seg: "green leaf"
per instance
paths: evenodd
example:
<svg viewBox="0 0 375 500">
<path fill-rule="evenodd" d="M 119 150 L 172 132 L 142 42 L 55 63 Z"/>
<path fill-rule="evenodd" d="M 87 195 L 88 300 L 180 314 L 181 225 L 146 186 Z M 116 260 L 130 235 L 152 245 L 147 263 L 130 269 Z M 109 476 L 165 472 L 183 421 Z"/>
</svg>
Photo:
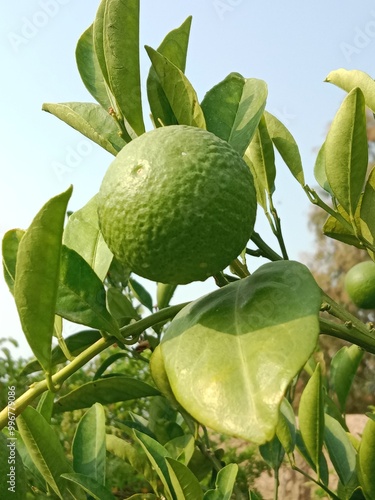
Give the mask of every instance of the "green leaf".
<svg viewBox="0 0 375 500">
<path fill-rule="evenodd" d="M 332 196 L 333 194 L 328 182 L 327 177 L 326 171 L 325 150 L 325 144 L 324 142 L 318 153 L 314 167 L 314 175 L 316 180 L 322 189 L 324 190 Z"/>
<path fill-rule="evenodd" d="M 330 367 L 330 383 L 337 396 L 339 407 L 342 413 L 345 413 L 346 403 L 349 392 L 356 373 L 360 363 L 363 357 L 364 351 L 356 345 L 349 346 L 351 347 L 344 346 L 336 353 L 332 359 Z"/>
<path fill-rule="evenodd" d="M 76 356 L 100 339 L 102 336 L 99 331 L 93 330 L 84 330 L 73 334 L 65 339 L 65 343 L 70 353 L 74 356 Z M 53 367 L 61 363 L 65 363 L 67 360 L 60 346 L 57 346 L 52 349 L 51 366 Z M 22 375 L 28 375 L 34 372 L 42 369 L 39 362 L 37 360 L 33 360 L 25 365 L 21 372 Z"/>
<path fill-rule="evenodd" d="M 296 435 L 296 445 L 299 451 L 302 456 L 310 466 L 312 470 L 316 472 L 319 467 L 320 480 L 324 483 L 322 484 L 328 485 L 329 479 L 329 474 L 327 462 L 323 453 L 321 453 L 319 457 L 318 468 L 317 468 L 309 454 L 300 432 L 301 431 L 297 430 Z"/>
<path fill-rule="evenodd" d="M 70 481 L 79 486 L 90 495 L 90 498 L 94 498 L 96 500 L 115 500 L 116 497 L 106 488 L 101 484 L 90 476 L 86 476 L 80 473 L 69 473 L 67 474 L 62 474 L 62 477 L 67 480 Z"/>
<path fill-rule="evenodd" d="M 298 146 L 292 135 L 282 122 L 269 112 L 265 111 L 264 116 L 265 116 L 267 128 L 270 136 L 276 148 L 292 174 L 301 185 L 304 186 L 305 182 L 301 158 Z"/>
<path fill-rule="evenodd" d="M 264 81 L 252 78 L 248 80 L 237 73 L 231 73 L 222 81 L 207 92 L 202 102 L 202 106 L 208 130 L 231 144 L 233 148 L 237 150 L 240 155 L 243 156 L 257 128 L 265 107 L 267 96 L 267 86 Z"/>
<path fill-rule="evenodd" d="M 169 305 L 172 298 L 177 287 L 177 285 L 166 284 L 162 283 L 158 282 L 160 283 L 157 283 L 157 305 L 159 310 Z"/>
<path fill-rule="evenodd" d="M 140 77 L 139 30 L 139 0 L 111 0 L 106 2 L 103 24 L 103 46 L 109 86 L 119 108 L 125 119 L 137 135 L 141 135 L 145 130 L 143 119 L 142 110 Z"/>
<path fill-rule="evenodd" d="M 365 104 L 362 92 L 358 88 L 351 91 L 344 100 L 333 121 L 327 136 L 325 144 L 325 162 L 327 179 L 334 195 L 350 217 L 354 216 L 362 192 L 368 164 L 368 148 L 366 126 Z"/>
<path fill-rule="evenodd" d="M 276 471 L 279 469 L 284 457 L 285 453 L 283 448 L 276 434 L 271 440 L 266 443 L 259 446 L 259 451 L 263 459 L 272 470 Z"/>
<path fill-rule="evenodd" d="M 76 211 L 70 216 L 63 235 L 63 243 L 68 247 L 74 250 L 83 257 L 96 273 L 103 282 L 113 259 L 113 255 L 106 244 L 101 233 L 99 226 L 97 210 L 97 194 L 80 209 Z"/>
<path fill-rule="evenodd" d="M 229 464 L 221 469 L 218 473 L 215 484 L 215 490 L 208 490 L 204 496 L 204 500 L 230 500 L 235 482 L 238 471 L 238 467 L 237 464 Z"/>
<path fill-rule="evenodd" d="M 155 496 L 155 494 L 151 493 L 140 493 L 142 494 L 137 494 L 133 495 L 126 500 L 158 500 L 159 497 Z"/>
<path fill-rule="evenodd" d="M 166 461 L 172 485 L 175 493 L 178 500 L 199 500 L 203 499 L 203 492 L 198 480 L 190 469 L 180 462 L 169 457 L 166 457 Z"/>
<path fill-rule="evenodd" d="M 104 405 L 108 404 L 151 396 L 160 394 L 158 390 L 147 384 L 138 380 L 123 376 L 113 376 L 84 384 L 59 399 L 55 402 L 55 413 L 90 407 L 97 402 Z"/>
<path fill-rule="evenodd" d="M 114 363 L 119 359 L 128 358 L 129 354 L 126 352 L 117 352 L 109 356 L 102 362 L 100 366 L 95 373 L 93 380 L 97 380 L 100 379 L 109 366 L 110 366 Z"/>
<path fill-rule="evenodd" d="M 153 469 L 155 470 L 163 484 L 165 490 L 164 494 L 169 499 L 178 500 L 174 494 L 167 464 L 165 458 L 168 457 L 168 453 L 166 449 L 154 439 L 147 435 L 136 430 L 134 430 L 134 436 L 140 444 L 145 452 L 150 462 Z"/>
<path fill-rule="evenodd" d="M 152 312 L 153 311 L 153 307 L 152 298 L 149 292 L 138 282 L 132 278 L 129 278 L 129 286 L 135 298 L 143 305 L 149 310 Z"/>
<path fill-rule="evenodd" d="M 280 412 L 279 419 L 276 430 L 276 435 L 284 449 L 287 454 L 293 453 L 295 447 L 296 441 L 296 426 L 294 410 L 288 400 L 284 398 L 280 406 Z"/>
<path fill-rule="evenodd" d="M 334 84 L 349 93 L 356 88 L 360 88 L 365 98 L 366 105 L 375 113 L 375 83 L 373 78 L 365 72 L 358 70 L 350 70 L 341 69 L 330 72 L 325 81 Z"/>
<path fill-rule="evenodd" d="M 172 439 L 178 437 L 184 436 L 184 433 L 180 425 L 176 424 L 177 412 L 165 397 L 157 396 L 152 399 L 149 410 L 148 428 L 152 431 L 159 443 L 164 445 Z"/>
<path fill-rule="evenodd" d="M 105 485 L 106 461 L 106 440 L 105 417 L 104 409 L 99 403 L 95 403 L 82 417 L 77 426 L 72 445 L 73 465 L 74 471 L 85 476 L 94 479 L 99 485 Z"/>
<path fill-rule="evenodd" d="M 151 66 L 147 81 L 147 94 L 153 121 L 155 127 L 165 126 L 177 124 L 177 120 L 166 96 L 155 69 Z M 186 60 L 189 38 L 192 17 L 190 15 L 180 27 L 168 33 L 158 48 L 157 51 L 168 59 L 172 63 L 183 72 L 185 71 Z"/>
<path fill-rule="evenodd" d="M 111 434 L 107 434 L 106 439 L 106 443 L 107 451 L 128 463 L 130 466 L 147 480 L 156 492 L 158 487 L 157 481 L 158 482 L 156 473 L 152 468 L 150 463 L 146 455 L 138 442 L 131 443 Z"/>
<path fill-rule="evenodd" d="M 55 395 L 56 394 L 51 391 L 47 391 L 42 394 L 42 395 L 39 401 L 36 409 L 45 419 L 48 423 L 50 423 L 53 411 L 53 407 L 54 403 Z"/>
<path fill-rule="evenodd" d="M 58 289 L 63 226 L 68 202 L 72 192 L 71 186 L 67 191 L 51 199 L 46 203 L 35 217 L 19 244 L 17 256 L 16 271 L 14 287 L 14 296 L 24 333 L 31 349 L 45 371 L 50 373 L 51 365 L 51 343 L 53 334 L 55 317 L 55 309 Z"/>
<path fill-rule="evenodd" d="M 17 255 L 19 244 L 21 240 L 25 233 L 25 231 L 20 229 L 13 229 L 6 232 L 3 238 L 2 243 L 2 255 L 3 271 L 5 280 L 12 294 L 14 294 L 14 286 L 16 266 L 17 259 Z"/>
<path fill-rule="evenodd" d="M 253 139 L 246 151 L 246 155 L 250 160 L 255 172 L 254 178 L 260 183 L 259 189 L 265 190 L 271 196 L 275 189 L 275 180 L 276 174 L 275 159 L 273 145 L 271 138 L 268 132 L 265 118 L 262 116 L 261 118 Z"/>
<path fill-rule="evenodd" d="M 193 434 L 184 434 L 184 435 L 176 437 L 165 443 L 164 446 L 168 452 L 170 457 L 178 460 L 185 465 L 188 465 L 194 453 L 195 449 L 195 440 Z"/>
<path fill-rule="evenodd" d="M 25 472 L 21 457 L 16 448 L 16 437 L 7 437 L 0 431 L 0 499 L 24 500 L 27 495 L 27 485 Z"/>
<path fill-rule="evenodd" d="M 108 96 L 106 84 L 104 79 L 94 47 L 93 23 L 81 36 L 78 41 L 75 54 L 77 66 L 82 80 L 85 86 L 90 93 L 103 108 L 107 110 L 112 106 Z"/>
<path fill-rule="evenodd" d="M 182 124 L 199 127 L 205 129 L 206 127 L 203 112 L 199 104 L 196 92 L 187 78 L 181 70 L 164 56 L 150 47 L 146 46 L 146 50 L 151 61 L 154 69 L 159 79 L 162 88 L 168 100 L 170 106 L 177 120 L 178 124 Z"/>
<path fill-rule="evenodd" d="M 111 154 L 116 155 L 124 147 L 126 143 L 119 135 L 119 130 L 115 121 L 108 112 L 99 105 L 94 103 L 68 102 L 64 103 L 44 103 L 42 107 L 43 110 L 52 114 L 100 146 Z"/>
<path fill-rule="evenodd" d="M 279 407 L 287 387 L 293 378 L 307 361 L 316 346 L 319 330 L 318 314 L 321 302 L 320 290 L 307 268 L 302 264 L 291 261 L 280 261 L 263 265 L 249 277 L 232 283 L 189 304 L 172 321 L 161 342 L 161 350 L 167 376 L 176 399 L 196 420 L 219 432 L 243 438 L 261 444 L 273 437 L 279 414 Z"/>
<path fill-rule="evenodd" d="M 107 291 L 107 307 L 110 313 L 116 320 L 121 328 L 129 323 L 133 319 L 139 319 L 139 315 L 129 299 L 117 288 L 110 287 Z"/>
<path fill-rule="evenodd" d="M 119 330 L 117 323 L 111 316 L 106 308 L 106 296 L 103 284 L 97 275 L 85 260 L 75 251 L 63 245 L 61 258 L 60 277 L 56 307 L 56 313 L 62 317 L 70 321 L 88 326 L 92 328 L 105 331 L 115 336 L 118 334 Z"/>
<path fill-rule="evenodd" d="M 375 476 L 374 472 L 375 454 L 375 420 L 369 419 L 366 424 L 363 432 L 358 454 L 358 464 L 359 480 L 363 490 L 366 500 L 371 500 L 375 498 Z"/>
<path fill-rule="evenodd" d="M 373 245 L 375 244 L 375 219 L 373 215 L 375 210 L 375 168 L 373 168 L 369 176 L 365 185 L 364 192 L 361 204 L 360 211 L 360 229 L 363 237 L 369 242 Z M 372 257 L 373 257 L 373 253 L 369 252 Z"/>
<path fill-rule="evenodd" d="M 336 218 L 330 214 L 323 226 L 323 233 L 327 236 L 350 245 L 355 246 L 358 248 L 363 248 L 363 247 L 354 232 L 354 228 L 350 229 Z M 347 222 L 351 227 L 352 223 L 348 215 L 340 204 L 336 208 L 337 213 L 341 215 Z M 359 223 L 359 219 L 357 213 L 354 216 L 354 221 Z"/>
<path fill-rule="evenodd" d="M 325 414 L 324 442 L 329 454 L 329 456 L 341 482 L 343 485 L 347 485 L 354 473 L 356 465 L 356 452 L 347 434 L 339 422 L 329 415 Z"/>
<path fill-rule="evenodd" d="M 94 49 L 95 53 L 101 72 L 106 83 L 109 91 L 109 78 L 106 63 L 104 49 L 104 19 L 106 7 L 108 0 L 101 0 L 95 18 L 93 25 L 93 37 Z"/>
<path fill-rule="evenodd" d="M 67 460 L 62 446 L 56 433 L 43 417 L 33 408 L 29 406 L 17 418 L 18 429 L 25 445 L 35 465 L 46 481 L 60 499 L 71 498 L 68 494 L 69 490 L 74 491 L 76 488 L 69 488 L 66 482 L 61 476 L 64 473 L 69 473 L 74 471 Z M 79 495 L 75 498 L 84 498 L 84 495 Z"/>
<path fill-rule="evenodd" d="M 299 408 L 299 423 L 301 434 L 307 450 L 312 461 L 317 470 L 318 478 L 320 475 L 320 457 L 322 453 L 322 449 L 324 433 L 324 399 L 320 364 L 318 364 L 313 374 L 307 384 L 301 396 Z"/>
</svg>

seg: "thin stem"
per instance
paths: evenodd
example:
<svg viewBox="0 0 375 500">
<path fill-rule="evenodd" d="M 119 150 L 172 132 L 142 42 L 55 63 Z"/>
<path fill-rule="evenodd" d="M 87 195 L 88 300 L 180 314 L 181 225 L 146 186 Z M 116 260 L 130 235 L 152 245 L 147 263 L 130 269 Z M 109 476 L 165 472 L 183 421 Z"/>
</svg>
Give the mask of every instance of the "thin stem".
<svg viewBox="0 0 375 500">
<path fill-rule="evenodd" d="M 254 231 L 251 237 L 251 241 L 257 246 L 260 251 L 262 256 L 269 259 L 270 261 L 274 261 L 283 260 L 283 257 L 276 253 L 261 237 L 258 233 Z M 248 253 L 247 249 L 245 253 Z"/>
<path fill-rule="evenodd" d="M 308 479 L 308 480 L 313 482 L 325 491 L 332 499 L 336 500 L 340 500 L 340 498 L 333 493 L 329 488 L 319 481 L 318 481 L 311 476 L 306 472 L 301 469 L 295 465 L 291 467 L 294 468 L 292 469 L 300 473 Z"/>
<path fill-rule="evenodd" d="M 112 345 L 118 340 L 112 336 L 107 338 L 102 338 L 78 355 L 69 363 L 47 379 L 41 381 L 34 384 L 14 402 L 14 413 L 18 415 L 37 397 L 48 389 L 51 384 L 55 387 L 60 385 L 75 372 L 90 361 L 97 355 Z M 180 310 L 189 303 L 183 303 L 165 308 L 149 316 L 129 325 L 127 325 L 121 329 L 121 333 L 126 337 L 139 335 L 146 329 L 156 324 L 174 317 Z M 7 425 L 8 419 L 8 407 L 5 407 L 0 413 L 0 430 Z"/>
<path fill-rule="evenodd" d="M 271 212 L 274 222 L 275 227 L 275 231 L 274 233 L 278 241 L 282 254 L 283 258 L 288 261 L 288 255 L 283 237 L 282 233 L 281 222 L 281 221 L 275 208 L 273 204 L 272 196 L 269 196 L 269 201 Z"/>
</svg>

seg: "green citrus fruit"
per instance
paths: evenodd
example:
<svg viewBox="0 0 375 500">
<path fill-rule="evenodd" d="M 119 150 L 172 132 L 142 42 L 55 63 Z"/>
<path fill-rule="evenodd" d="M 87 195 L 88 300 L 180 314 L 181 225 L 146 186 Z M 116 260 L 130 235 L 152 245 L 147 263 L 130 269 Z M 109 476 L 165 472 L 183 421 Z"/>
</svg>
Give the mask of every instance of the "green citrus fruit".
<svg viewBox="0 0 375 500">
<path fill-rule="evenodd" d="M 242 252 L 252 233 L 256 212 L 256 197 L 252 175 L 244 160 L 228 143 L 209 132 L 199 128 L 181 125 L 175 125 L 156 129 L 140 136 L 125 146 L 110 166 L 104 177 L 98 196 L 98 210 L 100 227 L 107 244 L 117 259 L 127 265 L 138 275 L 161 283 L 182 284 L 205 279 L 224 269 Z"/>
<path fill-rule="evenodd" d="M 350 298 L 357 307 L 365 309 L 375 309 L 375 263 L 372 261 L 366 261 L 355 265 L 347 272 L 345 279 L 345 288 Z"/>
</svg>

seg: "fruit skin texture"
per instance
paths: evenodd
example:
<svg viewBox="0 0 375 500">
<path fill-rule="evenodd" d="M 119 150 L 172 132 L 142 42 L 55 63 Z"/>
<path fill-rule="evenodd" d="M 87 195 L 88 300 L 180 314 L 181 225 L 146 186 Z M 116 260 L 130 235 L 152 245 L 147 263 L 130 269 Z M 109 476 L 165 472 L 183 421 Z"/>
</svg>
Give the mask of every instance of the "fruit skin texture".
<svg viewBox="0 0 375 500">
<path fill-rule="evenodd" d="M 375 309 L 375 263 L 372 261 L 366 261 L 355 265 L 347 272 L 345 279 L 345 288 L 350 298 L 357 307 L 364 309 Z"/>
<path fill-rule="evenodd" d="M 153 130 L 138 137 L 124 147 L 110 166 L 103 179 L 98 198 L 98 210 L 100 227 L 107 244 L 117 259 L 126 264 L 138 275 L 161 283 L 182 284 L 205 279 L 222 270 L 243 251 L 252 233 L 256 214 L 256 197 L 252 175 L 247 165 L 236 151 L 226 142 L 209 132 L 199 128 L 182 125 L 174 125 Z"/>
</svg>

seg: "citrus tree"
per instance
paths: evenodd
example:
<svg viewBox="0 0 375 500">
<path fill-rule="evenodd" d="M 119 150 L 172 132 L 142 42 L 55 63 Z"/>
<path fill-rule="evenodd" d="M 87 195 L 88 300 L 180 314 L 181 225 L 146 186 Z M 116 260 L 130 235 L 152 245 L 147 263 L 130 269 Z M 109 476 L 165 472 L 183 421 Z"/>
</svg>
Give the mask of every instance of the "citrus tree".
<svg viewBox="0 0 375 500">
<path fill-rule="evenodd" d="M 98 194 L 66 219 L 72 186 L 46 202 L 27 229 L 10 229 L 2 239 L 4 277 L 15 300 L 25 336 L 36 358 L 25 372 L 42 374 L 20 395 L 14 386 L 8 386 L 8 404 L 0 414 L 1 471 L 5 470 L 0 497 L 24 498 L 30 495 L 60 498 L 115 498 L 106 480 L 106 453 L 120 457 L 144 478 L 149 487 L 130 497 L 134 499 L 200 499 L 259 498 L 254 491 L 240 492 L 236 484 L 237 464 L 222 461 L 222 453 L 211 444 L 212 431 L 254 443 L 275 475 L 275 499 L 277 495 L 278 473 L 283 462 L 304 474 L 331 498 L 369 500 L 375 498 L 375 416 L 370 412 L 361 440 L 349 434 L 345 419 L 346 403 L 352 381 L 364 352 L 375 353 L 375 330 L 335 302 L 317 284 L 307 266 L 289 259 L 273 197 L 276 176 L 275 149 L 312 203 L 329 214 L 322 231 L 328 236 L 358 247 L 374 261 L 375 243 L 375 173 L 367 174 L 366 106 L 375 112 L 375 82 L 362 71 L 334 70 L 326 79 L 347 92 L 316 159 L 315 176 L 318 183 L 330 196 L 330 205 L 306 184 L 298 146 L 285 126 L 266 110 L 267 86 L 264 81 L 232 73 L 207 92 L 201 103 L 185 72 L 191 18 L 167 35 L 156 50 L 146 46 L 151 65 L 147 80 L 147 95 L 154 130 L 146 131 L 141 95 L 139 53 L 139 0 L 101 0 L 95 20 L 77 42 L 76 59 L 83 82 L 97 103 L 44 104 L 44 108 L 114 155 Z M 213 278 L 218 289 L 189 303 L 169 305 L 177 285 Z M 335 354 L 328 379 L 315 355 L 321 333 L 349 342 Z M 67 453 L 52 425 L 58 413 L 82 411 Z M 67 391 L 65 381 L 104 352 L 104 360 L 90 380 Z M 257 208 L 264 211 L 279 246 L 272 248 L 254 228 Z M 128 400 L 148 400 L 125 418 L 115 418 L 109 409 Z M 294 389 L 302 371 L 309 376 L 297 408 L 298 424 L 293 406 Z M 66 336 L 61 319 L 84 326 L 81 332 Z M 152 297 L 136 276 L 157 282 L 157 297 Z M 250 275 L 246 263 L 259 257 L 269 260 Z M 119 361 L 125 358 L 143 363 L 135 370 L 127 371 Z M 311 468 L 309 473 L 298 468 L 295 458 L 298 453 Z M 338 479 L 338 487 L 332 488 L 328 458 Z M 366 284 L 364 292 L 374 296 L 374 290 Z"/>
</svg>

